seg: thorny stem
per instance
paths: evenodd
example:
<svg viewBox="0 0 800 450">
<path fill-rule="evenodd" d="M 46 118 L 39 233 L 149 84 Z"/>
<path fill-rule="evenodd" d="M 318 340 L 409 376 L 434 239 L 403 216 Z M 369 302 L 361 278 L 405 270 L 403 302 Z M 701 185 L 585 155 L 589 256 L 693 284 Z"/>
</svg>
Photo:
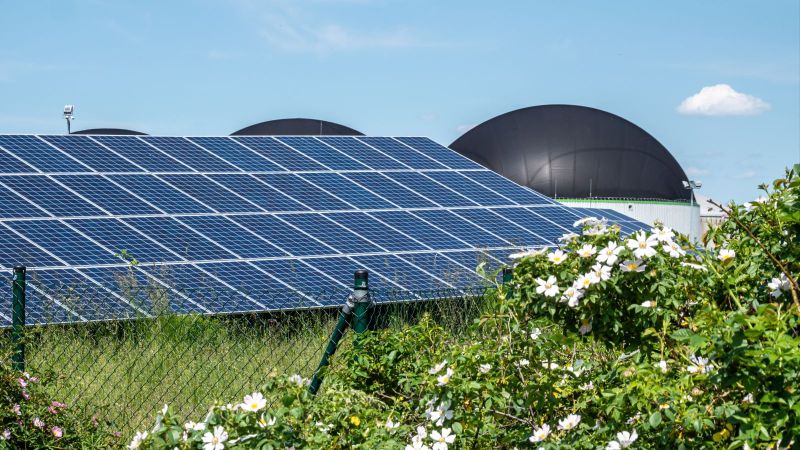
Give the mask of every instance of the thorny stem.
<svg viewBox="0 0 800 450">
<path fill-rule="evenodd" d="M 720 204 L 710 200 L 709 202 L 713 205 L 717 207 L 722 211 L 749 235 L 770 258 L 773 262 L 787 278 L 791 285 L 791 291 L 792 299 L 799 314 L 800 312 L 800 301 L 798 298 L 798 292 L 800 289 L 796 281 L 788 270 L 777 258 L 773 253 L 769 251 L 763 243 L 757 238 L 749 227 L 739 220 L 736 214 L 732 214 L 731 210 L 725 207 Z"/>
</svg>

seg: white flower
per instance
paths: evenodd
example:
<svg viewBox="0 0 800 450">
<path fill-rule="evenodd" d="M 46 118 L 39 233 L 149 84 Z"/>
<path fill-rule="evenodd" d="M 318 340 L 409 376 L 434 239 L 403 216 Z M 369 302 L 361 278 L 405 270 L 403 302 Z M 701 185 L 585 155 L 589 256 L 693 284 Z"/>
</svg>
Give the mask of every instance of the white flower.
<svg viewBox="0 0 800 450">
<path fill-rule="evenodd" d="M 633 416 L 629 417 L 626 422 L 626 424 L 630 425 L 634 423 L 639 420 L 642 416 L 643 415 L 639 412 L 638 412 Z"/>
<path fill-rule="evenodd" d="M 147 438 L 148 434 L 145 430 L 144 432 L 137 432 L 130 444 L 129 443 L 128 449 L 130 450 L 134 450 L 138 449 L 142 442 Z"/>
<path fill-rule="evenodd" d="M 651 308 L 656 306 L 657 302 L 653 300 L 647 300 L 649 301 L 642 302 L 640 306 L 644 308 Z"/>
<path fill-rule="evenodd" d="M 571 241 L 578 237 L 579 237 L 579 235 L 575 233 L 571 232 L 563 234 L 560 238 L 559 236 L 558 241 L 563 242 Z"/>
<path fill-rule="evenodd" d="M 627 260 L 620 264 L 620 269 L 624 272 L 642 272 L 646 269 L 646 264 L 643 264 L 643 260 Z"/>
<path fill-rule="evenodd" d="M 620 432 L 616 434 L 617 441 L 621 448 L 626 448 L 631 446 L 636 440 L 638 436 L 635 430 L 632 432 L 628 432 L 626 431 Z"/>
<path fill-rule="evenodd" d="M 612 267 L 597 263 L 592 266 L 592 274 L 598 279 L 602 281 L 608 280 L 611 276 Z"/>
<path fill-rule="evenodd" d="M 585 274 L 580 275 L 576 280 L 573 286 L 578 289 L 586 289 L 590 287 L 590 286 L 599 282 L 600 278 L 595 275 L 593 271 Z"/>
<path fill-rule="evenodd" d="M 547 369 L 554 370 L 559 369 L 560 367 L 557 363 L 551 362 L 543 362 L 542 365 L 542 367 Z"/>
<path fill-rule="evenodd" d="M 266 407 L 266 400 L 262 394 L 256 391 L 255 393 L 245 396 L 241 405 L 239 405 L 240 409 L 251 412 L 255 412 L 260 410 Z"/>
<path fill-rule="evenodd" d="M 742 447 L 742 450 L 752 450 L 748 443 L 746 442 L 745 442 Z"/>
<path fill-rule="evenodd" d="M 264 428 L 274 426 L 277 421 L 277 417 L 272 417 L 268 420 L 264 417 L 262 416 L 257 422 L 257 423 L 260 428 Z M 326 430 L 323 429 L 322 424 L 321 422 L 317 422 L 316 424 L 321 431 L 325 432 Z"/>
<path fill-rule="evenodd" d="M 564 262 L 567 258 L 567 254 L 560 250 L 556 250 L 553 252 L 549 253 L 547 257 L 550 262 L 556 265 L 558 265 Z"/>
<path fill-rule="evenodd" d="M 590 382 L 584 384 L 580 386 L 580 389 L 585 390 L 590 390 L 594 388 L 593 382 L 592 381 L 588 381 Z"/>
<path fill-rule="evenodd" d="M 207 425 L 203 422 L 197 423 L 191 421 L 184 423 L 184 428 L 189 431 L 201 431 L 205 429 Z"/>
<path fill-rule="evenodd" d="M 564 292 L 561 298 L 562 300 L 567 302 L 569 306 L 573 308 L 577 306 L 580 299 L 583 295 L 582 291 L 574 287 L 568 287 Z"/>
<path fill-rule="evenodd" d="M 590 226 L 599 223 L 599 219 L 595 217 L 586 217 L 574 222 L 573 227 L 579 227 L 585 224 L 590 225 Z"/>
<path fill-rule="evenodd" d="M 429 420 L 437 426 L 442 426 L 445 420 L 450 420 L 453 416 L 453 410 L 449 409 L 450 403 L 448 402 L 442 402 L 438 407 L 434 409 L 430 409 L 426 414 Z"/>
<path fill-rule="evenodd" d="M 590 244 L 585 244 L 582 248 L 577 251 L 577 254 L 582 258 L 586 258 L 590 257 L 595 254 L 597 250 L 595 246 Z"/>
<path fill-rule="evenodd" d="M 592 331 L 592 325 L 586 320 L 582 320 L 582 324 L 579 328 L 579 334 L 584 335 Z"/>
<path fill-rule="evenodd" d="M 521 259 L 526 257 L 539 255 L 543 253 L 546 249 L 545 247 L 540 249 L 532 249 L 522 250 L 518 252 L 513 253 L 509 255 L 509 259 Z"/>
<path fill-rule="evenodd" d="M 668 369 L 667 366 L 667 362 L 664 360 L 660 360 L 656 365 L 656 367 L 660 369 L 662 373 L 667 373 Z"/>
<path fill-rule="evenodd" d="M 213 433 L 209 432 L 205 433 L 202 438 L 204 450 L 221 450 L 225 448 L 224 442 L 228 440 L 228 435 L 222 426 L 216 426 L 213 431 Z"/>
<path fill-rule="evenodd" d="M 657 240 L 664 243 L 671 242 L 675 234 L 671 228 L 667 227 L 662 227 L 660 228 L 652 228 L 651 231 Z"/>
<path fill-rule="evenodd" d="M 168 411 L 168 405 L 166 404 L 165 403 L 161 410 L 161 415 L 166 415 Z"/>
<path fill-rule="evenodd" d="M 400 426 L 400 422 L 393 422 L 390 416 L 386 421 L 384 425 L 384 427 L 388 430 L 392 430 L 397 428 Z"/>
<path fill-rule="evenodd" d="M 594 225 L 588 228 L 584 228 L 583 233 L 585 235 L 590 236 L 603 235 L 607 230 L 607 219 L 604 218 L 598 222 Z"/>
<path fill-rule="evenodd" d="M 709 364 L 709 359 L 707 358 L 699 357 L 695 355 L 690 356 L 691 365 L 687 367 L 687 371 L 694 374 L 701 373 L 705 374 L 711 372 L 713 369 L 712 365 Z"/>
<path fill-rule="evenodd" d="M 449 361 L 445 360 L 438 364 L 437 364 L 432 368 L 429 371 L 430 374 L 436 374 L 442 370 L 448 363 L 448 362 Z"/>
<path fill-rule="evenodd" d="M 412 436 L 412 443 L 405 446 L 405 450 L 432 450 L 423 442 L 423 438 L 418 435 L 414 435 L 416 436 Z"/>
<path fill-rule="evenodd" d="M 538 328 L 535 328 L 531 331 L 530 336 L 532 340 L 537 340 L 540 336 L 542 334 L 542 330 Z"/>
<path fill-rule="evenodd" d="M 607 445 L 606 444 L 605 450 L 620 450 L 621 448 L 620 444 L 616 441 L 611 440 Z"/>
<path fill-rule="evenodd" d="M 485 374 L 489 372 L 491 370 L 492 366 L 489 364 L 481 364 L 478 369 L 480 373 Z"/>
<path fill-rule="evenodd" d="M 693 269 L 702 271 L 704 272 L 708 270 L 705 266 L 698 264 L 684 262 L 680 264 L 683 266 L 688 267 L 689 267 Z"/>
<path fill-rule="evenodd" d="M 633 250 L 634 256 L 637 258 L 648 258 L 653 256 L 657 253 L 654 248 L 658 241 L 654 236 L 647 236 L 645 232 L 640 231 L 635 235 L 635 239 L 631 239 L 627 240 L 626 245 L 630 250 Z"/>
<path fill-rule="evenodd" d="M 686 253 L 678 244 L 672 241 L 667 241 L 662 247 L 664 252 L 668 253 L 670 257 L 675 258 L 679 258 L 685 255 Z"/>
<path fill-rule="evenodd" d="M 522 359 L 514 363 L 516 367 L 524 367 L 529 365 L 529 360 L 525 359 Z"/>
<path fill-rule="evenodd" d="M 735 251 L 733 250 L 723 248 L 719 251 L 718 258 L 722 263 L 726 262 L 735 258 Z"/>
<path fill-rule="evenodd" d="M 455 435 L 451 434 L 451 428 L 443 428 L 440 432 L 433 430 L 430 434 L 431 440 L 435 442 L 431 450 L 448 450 L 448 444 L 455 442 Z"/>
<path fill-rule="evenodd" d="M 536 292 L 539 294 L 543 294 L 547 297 L 553 297 L 558 294 L 559 290 L 556 277 L 551 275 L 546 281 L 538 278 L 534 281 L 537 283 Z"/>
<path fill-rule="evenodd" d="M 437 386 L 442 386 L 447 384 L 450 380 L 454 372 L 451 368 L 447 368 L 444 374 L 441 375 L 437 377 Z"/>
<path fill-rule="evenodd" d="M 9 440 L 11 436 L 11 432 L 9 429 L 5 429 L 1 435 L 0 434 L 0 439 L 3 440 Z"/>
<path fill-rule="evenodd" d="M 618 259 L 618 255 L 623 249 L 623 247 L 619 246 L 616 242 L 612 241 L 607 244 L 607 246 L 599 251 L 597 258 L 598 263 L 603 263 L 610 266 L 614 265 Z"/>
<path fill-rule="evenodd" d="M 769 289 L 772 289 L 771 296 L 778 298 L 782 295 L 783 291 L 786 291 L 790 289 L 790 283 L 787 277 L 784 273 L 780 273 L 780 278 L 773 278 L 768 284 Z"/>
<path fill-rule="evenodd" d="M 755 403 L 754 402 L 754 397 L 752 393 L 748 393 L 742 400 L 742 403 L 749 404 Z"/>
<path fill-rule="evenodd" d="M 301 376 L 297 374 L 288 377 L 288 381 L 295 384 L 299 386 L 304 386 L 306 383 L 306 379 Z"/>
<path fill-rule="evenodd" d="M 543 442 L 549 436 L 551 432 L 551 427 L 547 424 L 543 424 L 543 425 L 534 429 L 533 434 L 528 438 L 531 443 Z"/>
<path fill-rule="evenodd" d="M 570 414 L 565 418 L 559 421 L 558 426 L 558 430 L 570 430 L 574 428 L 579 424 L 581 420 L 581 416 L 576 414 Z"/>
</svg>

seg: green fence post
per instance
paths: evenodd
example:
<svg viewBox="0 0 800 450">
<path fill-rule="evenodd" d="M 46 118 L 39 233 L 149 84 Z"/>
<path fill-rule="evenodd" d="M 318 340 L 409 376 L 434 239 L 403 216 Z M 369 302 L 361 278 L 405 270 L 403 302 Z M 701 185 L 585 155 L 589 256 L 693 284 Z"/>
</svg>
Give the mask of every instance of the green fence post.
<svg viewBox="0 0 800 450">
<path fill-rule="evenodd" d="M 370 299 L 368 285 L 368 271 L 364 270 L 357 270 L 354 274 L 354 285 L 353 298 L 354 308 L 353 312 L 354 318 L 354 323 L 353 328 L 356 334 L 360 334 L 368 329 L 370 320 Z"/>
<path fill-rule="evenodd" d="M 26 266 L 15 266 L 13 270 L 12 287 L 12 340 L 14 351 L 12 358 L 12 369 L 19 371 L 25 371 L 25 347 L 24 340 L 25 312 Z"/>
<path fill-rule="evenodd" d="M 513 276 L 513 269 L 509 267 L 503 267 L 502 272 L 502 283 L 505 290 L 505 298 L 510 298 L 513 294 L 513 285 L 511 284 Z"/>
</svg>

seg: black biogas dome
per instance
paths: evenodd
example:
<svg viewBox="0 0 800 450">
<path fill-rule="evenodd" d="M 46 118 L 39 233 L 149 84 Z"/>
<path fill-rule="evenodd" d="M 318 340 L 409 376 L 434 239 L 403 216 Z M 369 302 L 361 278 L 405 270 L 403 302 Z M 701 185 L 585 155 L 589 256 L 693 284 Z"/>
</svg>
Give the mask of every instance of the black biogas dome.
<svg viewBox="0 0 800 450">
<path fill-rule="evenodd" d="M 343 125 L 318 119 L 296 118 L 289 118 L 262 122 L 247 127 L 230 134 L 234 136 L 257 135 L 278 136 L 283 135 L 335 136 L 363 136 L 363 133 Z"/>
<path fill-rule="evenodd" d="M 545 105 L 520 109 L 493 118 L 473 128 L 451 144 L 450 148 L 491 169 L 519 183 L 551 197 L 566 198 L 623 198 L 644 199 L 689 200 L 689 191 L 683 188 L 682 181 L 687 180 L 684 171 L 667 149 L 648 133 L 628 120 L 604 111 L 588 107 L 569 105 Z"/>
<path fill-rule="evenodd" d="M 132 130 L 113 128 L 95 128 L 72 132 L 72 134 L 91 135 L 147 135 L 144 133 Z"/>
</svg>

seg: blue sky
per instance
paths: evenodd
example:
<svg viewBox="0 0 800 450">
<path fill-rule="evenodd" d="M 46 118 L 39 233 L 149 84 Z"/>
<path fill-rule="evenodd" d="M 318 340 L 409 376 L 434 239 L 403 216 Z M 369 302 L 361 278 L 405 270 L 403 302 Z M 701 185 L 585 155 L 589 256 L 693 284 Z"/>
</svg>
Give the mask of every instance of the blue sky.
<svg viewBox="0 0 800 450">
<path fill-rule="evenodd" d="M 64 133 L 61 109 L 67 102 L 77 105 L 74 129 L 122 126 L 155 134 L 224 135 L 255 122 L 286 117 L 313 117 L 339 122 L 371 135 L 425 135 L 447 145 L 471 126 L 516 108 L 549 103 L 570 103 L 595 107 L 623 116 L 644 128 L 669 148 L 691 177 L 705 182 L 701 193 L 723 200 L 755 198 L 758 183 L 771 180 L 800 158 L 800 2 L 795 0 L 704 2 L 507 1 L 503 2 L 354 0 L 170 1 L 91 1 L 4 2 L 0 31 L 0 132 Z"/>
</svg>

